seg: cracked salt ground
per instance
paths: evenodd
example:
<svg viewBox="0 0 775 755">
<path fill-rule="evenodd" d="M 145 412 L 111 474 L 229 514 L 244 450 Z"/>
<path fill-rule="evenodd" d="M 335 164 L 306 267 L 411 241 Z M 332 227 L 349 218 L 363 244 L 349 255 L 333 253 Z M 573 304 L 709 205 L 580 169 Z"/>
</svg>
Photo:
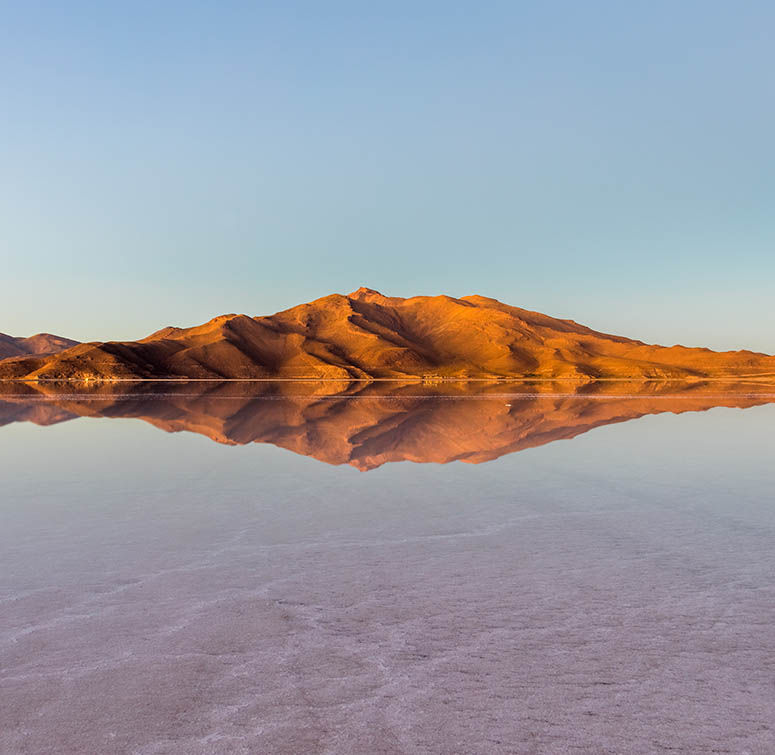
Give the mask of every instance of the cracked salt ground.
<svg viewBox="0 0 775 755">
<path fill-rule="evenodd" d="M 348 467 L 333 467 L 268 446 L 224 447 L 193 435 L 165 435 L 139 422 L 74 422 L 46 429 L 17 424 L 0 432 L 0 463 L 3 485 L 0 530 L 0 754 L 178 755 L 281 753 L 769 753 L 775 751 L 775 503 L 772 499 L 772 434 L 775 406 L 715 410 L 701 414 L 651 416 L 478 465 L 389 464 L 365 475 Z"/>
</svg>

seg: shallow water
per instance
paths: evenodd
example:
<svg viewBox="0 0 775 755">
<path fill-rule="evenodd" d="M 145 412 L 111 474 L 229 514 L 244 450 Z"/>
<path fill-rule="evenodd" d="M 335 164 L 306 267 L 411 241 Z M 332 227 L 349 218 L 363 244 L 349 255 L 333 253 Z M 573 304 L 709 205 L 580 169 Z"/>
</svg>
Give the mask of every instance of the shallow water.
<svg viewBox="0 0 775 755">
<path fill-rule="evenodd" d="M 225 753 L 769 753 L 775 751 L 775 520 L 773 440 L 775 397 L 761 390 L 725 394 L 718 389 L 586 395 L 500 386 L 465 390 L 376 389 L 344 396 L 329 387 L 256 395 L 257 387 L 114 389 L 104 394 L 19 391 L 0 400 L 0 608 L 0 753 L 218 754 Z"/>
</svg>

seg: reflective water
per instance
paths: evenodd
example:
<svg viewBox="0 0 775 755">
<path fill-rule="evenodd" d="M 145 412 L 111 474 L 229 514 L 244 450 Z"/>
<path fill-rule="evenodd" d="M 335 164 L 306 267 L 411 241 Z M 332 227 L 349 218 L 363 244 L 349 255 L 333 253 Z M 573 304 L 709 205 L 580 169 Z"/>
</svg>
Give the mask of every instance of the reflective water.
<svg viewBox="0 0 775 755">
<path fill-rule="evenodd" d="M 30 386 L 4 387 L 0 408 L 0 753 L 20 753 L 251 753 L 767 753 L 775 751 L 775 522 L 773 432 L 775 392 L 756 386 L 610 386 L 574 394 L 560 386 L 187 385 L 109 387 L 77 392 Z"/>
</svg>

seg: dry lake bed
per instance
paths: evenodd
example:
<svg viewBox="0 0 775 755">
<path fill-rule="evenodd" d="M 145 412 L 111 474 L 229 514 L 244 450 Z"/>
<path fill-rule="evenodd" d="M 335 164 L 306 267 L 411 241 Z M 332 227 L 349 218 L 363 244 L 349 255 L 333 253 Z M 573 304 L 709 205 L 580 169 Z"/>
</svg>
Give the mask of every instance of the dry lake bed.
<svg viewBox="0 0 775 755">
<path fill-rule="evenodd" d="M 502 390 L 483 396 L 430 397 L 398 413 L 377 395 L 351 415 L 332 412 L 325 398 L 305 397 L 302 411 L 291 397 L 258 395 L 222 411 L 202 406 L 201 396 L 136 395 L 123 413 L 87 396 L 17 397 L 0 404 L 0 754 L 5 755 L 134 755 L 480 753 L 775 753 L 775 396 L 761 396 L 746 408 L 727 407 L 596 421 L 607 404 L 581 405 L 579 397 L 513 396 Z M 476 415 L 491 421 L 486 450 Z"/>
</svg>

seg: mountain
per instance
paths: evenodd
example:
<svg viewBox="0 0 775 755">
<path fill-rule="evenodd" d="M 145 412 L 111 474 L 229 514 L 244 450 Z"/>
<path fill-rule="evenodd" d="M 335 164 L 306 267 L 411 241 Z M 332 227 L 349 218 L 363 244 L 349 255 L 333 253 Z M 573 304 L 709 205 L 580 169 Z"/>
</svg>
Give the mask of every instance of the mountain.
<svg viewBox="0 0 775 755">
<path fill-rule="evenodd" d="M 40 333 L 26 338 L 14 337 L 0 333 L 0 360 L 22 356 L 37 355 L 50 355 L 74 346 L 78 345 L 78 341 L 46 333 Z"/>
<path fill-rule="evenodd" d="M 658 413 L 700 411 L 719 406 L 745 408 L 775 401 L 773 393 L 753 394 L 747 385 L 725 385 L 722 394 L 710 383 L 641 383 L 581 384 L 569 393 L 568 386 L 545 382 L 535 386 L 488 383 L 421 384 L 369 383 L 215 383 L 133 384 L 101 383 L 85 392 L 52 383 L 0 383 L 0 425 L 24 421 L 46 426 L 80 417 L 141 419 L 166 432 L 193 432 L 230 446 L 266 442 L 333 465 L 350 465 L 364 472 L 394 461 L 483 463 L 518 451 L 577 436 L 595 428 Z"/>
<path fill-rule="evenodd" d="M 80 344 L 51 355 L 22 358 L 0 363 L 0 379 L 94 380 L 191 378 L 202 379 L 414 379 L 473 378 L 570 379 L 583 382 L 598 379 L 673 379 L 740 378 L 775 379 L 775 357 L 748 351 L 716 352 L 700 348 L 652 346 L 639 341 L 598 332 L 576 323 L 513 307 L 479 295 L 456 299 L 448 296 L 400 298 L 386 296 L 364 287 L 347 296 L 335 294 L 265 317 L 229 314 L 192 328 L 165 328 L 139 341 Z"/>
</svg>

